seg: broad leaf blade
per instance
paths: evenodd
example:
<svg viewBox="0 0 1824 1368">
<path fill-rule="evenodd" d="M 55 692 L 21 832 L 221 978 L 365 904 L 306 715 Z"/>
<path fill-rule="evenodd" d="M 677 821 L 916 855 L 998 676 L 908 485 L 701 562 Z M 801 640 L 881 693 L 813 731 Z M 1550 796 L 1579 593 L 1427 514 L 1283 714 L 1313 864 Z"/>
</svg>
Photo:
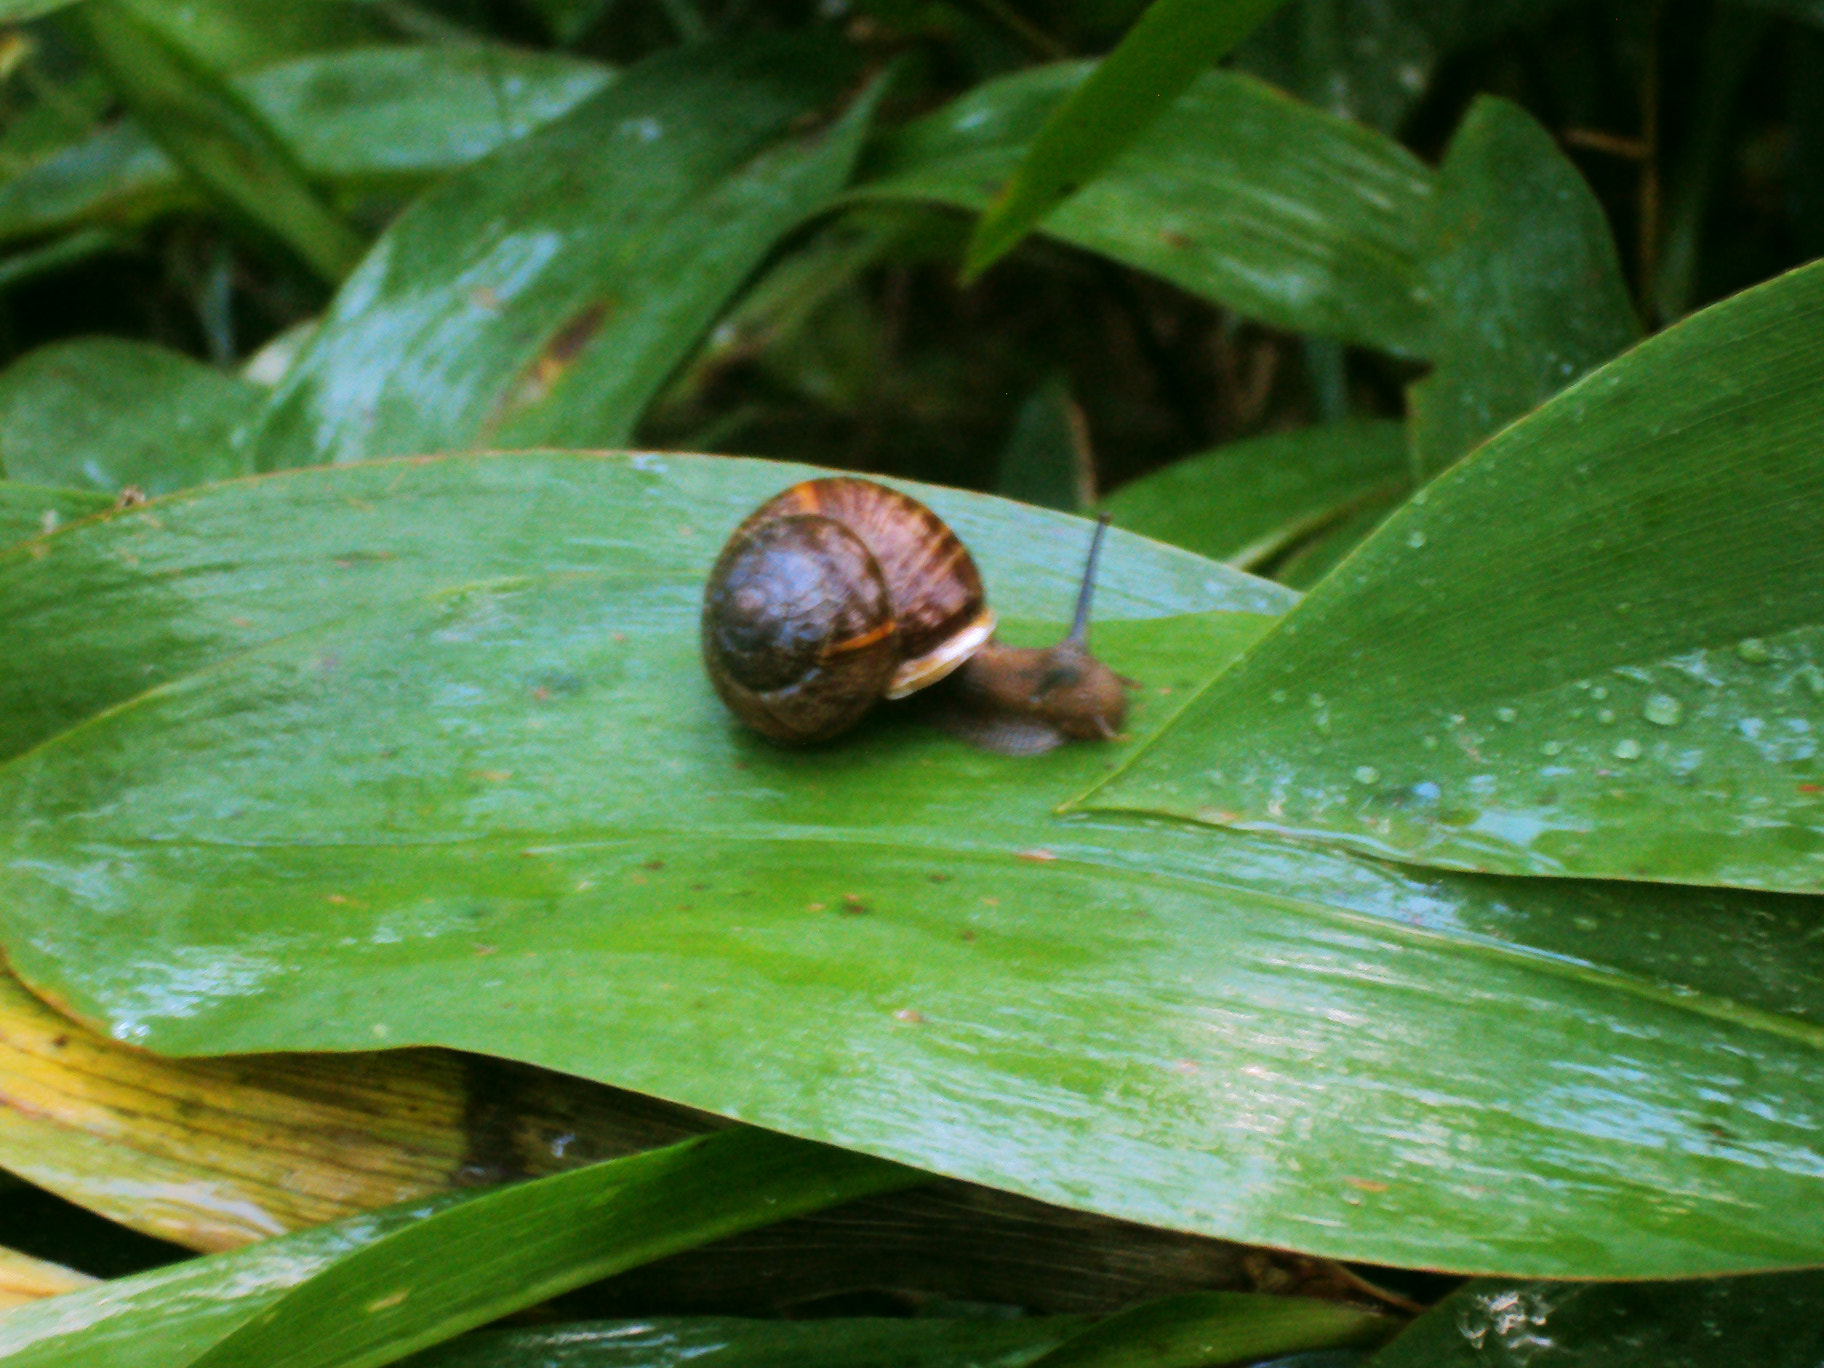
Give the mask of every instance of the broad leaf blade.
<svg viewBox="0 0 1824 1368">
<path fill-rule="evenodd" d="M 1118 164 L 1046 220 L 1045 233 L 1171 281 L 1190 292 L 1276 326 L 1412 355 L 1426 355 L 1431 323 L 1417 264 L 1432 191 L 1432 172 L 1393 140 L 1314 110 L 1248 77 L 1213 71 L 1193 82 Z M 859 198 L 928 199 L 967 209 L 982 209 L 1013 169 L 1050 112 L 1086 79 L 1087 66 L 1059 64 L 986 83 L 885 141 L 852 194 Z"/>
<path fill-rule="evenodd" d="M 0 559 L 0 603 L 17 629 L 1 712 L 38 743 L 0 770 L 0 938 L 21 974 L 125 1040 L 187 1053 L 437 1043 L 524 1059 L 1051 1200 L 1228 1237 L 1386 1262 L 1588 1276 L 1687 1273 L 1819 1259 L 1816 1097 L 1824 1085 L 1824 957 L 1807 900 L 1694 890 L 1424 875 L 1250 835 L 1104 817 L 1060 822 L 1047 810 L 1103 773 L 1120 749 L 1082 745 L 1024 762 L 981 755 L 900 716 L 815 751 L 785 752 L 738 732 L 699 673 L 696 616 L 703 577 L 727 527 L 800 470 L 724 459 L 542 455 L 339 467 L 185 493 L 48 538 L 42 555 Z M 1143 737 L 1203 678 L 1249 644 L 1288 595 L 1169 549 L 1115 536 L 1094 640 L 1113 665 L 1143 681 L 1131 726 Z M 981 560 L 996 604 L 1027 640 L 1067 614 L 1085 529 L 1061 517 L 938 490 L 929 496 Z"/>
<path fill-rule="evenodd" d="M 1398 1326 L 1390 1318 L 1336 1302 L 1241 1293 L 1205 1293 L 1158 1299 L 1110 1317 L 1037 1360 L 1038 1368 L 1192 1368 L 1213 1363 L 1241 1363 L 1301 1351 L 1376 1344 L 1388 1338 Z"/>
<path fill-rule="evenodd" d="M 115 502 L 112 496 L 90 490 L 40 487 L 10 480 L 0 481 L 0 547 L 7 547 L 54 531 L 66 523 L 107 509 Z"/>
<path fill-rule="evenodd" d="M 433 176 L 457 169 L 566 112 L 607 85 L 614 73 L 600 64 L 551 54 L 478 46 L 438 45 L 364 48 L 305 57 L 231 78 L 229 83 L 288 145 L 313 181 L 329 184 L 342 195 L 413 190 Z M 91 222 L 132 222 L 198 199 L 177 169 L 136 124 L 125 121 L 46 157 L 0 185 L 0 238 L 28 237 Z"/>
<path fill-rule="evenodd" d="M 360 237 L 318 198 L 290 149 L 221 76 L 141 19 L 121 0 L 89 0 L 69 18 L 143 129 L 160 142 L 167 154 L 224 204 L 282 240 L 325 279 L 334 283 L 353 265 L 363 249 Z"/>
<path fill-rule="evenodd" d="M 9 478 L 46 485 L 93 488 L 113 494 L 131 485 L 152 495 L 248 473 L 245 457 L 233 448 L 232 433 L 253 415 L 262 395 L 258 387 L 161 347 L 126 340 L 97 338 L 55 344 L 35 350 L 0 372 L 0 455 Z"/>
<path fill-rule="evenodd" d="M 1284 0 L 1152 0 L 1133 29 L 1048 119 L 1012 177 L 980 221 L 966 254 L 965 277 L 975 277 L 1008 251 L 1060 202 L 1091 182 L 1133 144 L 1201 72 L 1212 66 Z"/>
<path fill-rule="evenodd" d="M 1475 103 L 1454 136 L 1439 173 L 1435 220 L 1423 270 L 1437 317 L 1433 372 L 1409 388 L 1414 477 L 1421 484 L 1486 438 L 1638 340 L 1639 331 L 1605 213 L 1586 183 L 1546 130 L 1519 107 L 1487 95 Z"/>
<path fill-rule="evenodd" d="M 1731 299 L 1641 345 L 1496 438 L 1413 501 L 1308 596 L 1277 633 L 1207 690 L 1169 735 L 1088 800 L 1088 806 L 1165 813 L 1312 838 L 1446 867 L 1817 891 L 1824 888 L 1824 793 L 1817 751 L 1824 720 L 1824 268 L 1814 265 Z"/>
<path fill-rule="evenodd" d="M 1812 1272 L 1696 1281 L 1592 1284 L 1517 1283 L 1489 1279 L 1469 1284 L 1439 1303 L 1371 1361 L 1369 1368 L 1566 1368 L 1599 1362 L 1609 1368 L 1731 1368 L 1752 1363 L 1757 1368 L 1813 1368 L 1824 1356 L 1824 1273 Z"/>
<path fill-rule="evenodd" d="M 744 1127 L 494 1191 L 432 1198 L 121 1280 L 0 1318 L 0 1354 L 19 1368 L 48 1368 L 105 1361 L 126 1368 L 216 1368 L 257 1363 L 273 1368 L 361 1368 L 383 1363 L 598 1278 L 726 1235 L 920 1180 L 910 1170 Z"/>
<path fill-rule="evenodd" d="M 1236 442 L 1186 459 L 1123 486 L 1105 502 L 1117 525 L 1249 570 L 1331 527 L 1362 504 L 1405 492 L 1407 485 L 1406 433 L 1402 424 L 1381 420 L 1353 420 Z"/>
<path fill-rule="evenodd" d="M 777 144 L 788 125 L 820 111 L 838 92 L 846 63 L 822 44 L 768 41 L 695 47 L 651 58 L 587 103 L 427 194 L 390 228 L 335 300 L 312 347 L 286 377 L 249 439 L 262 470 L 474 445 L 490 429 L 563 428 L 567 444 L 609 443 L 623 436 L 691 343 L 706 313 L 731 294 L 784 230 L 822 204 L 822 181 Z M 698 256 L 685 288 L 653 272 L 653 261 L 673 262 Z M 586 404 L 577 404 L 572 364 L 602 389 Z M 847 148 L 812 134 L 806 145 L 841 164 Z"/>
</svg>

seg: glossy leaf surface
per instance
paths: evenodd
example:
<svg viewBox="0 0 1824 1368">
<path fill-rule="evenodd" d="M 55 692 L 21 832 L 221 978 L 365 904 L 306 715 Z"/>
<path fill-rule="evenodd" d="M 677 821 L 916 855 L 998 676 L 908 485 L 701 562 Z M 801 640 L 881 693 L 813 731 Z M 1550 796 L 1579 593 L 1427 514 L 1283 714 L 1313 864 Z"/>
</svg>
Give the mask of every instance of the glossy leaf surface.
<svg viewBox="0 0 1824 1368">
<path fill-rule="evenodd" d="M 1440 1303 L 1373 1359 L 1369 1368 L 1571 1368 L 1596 1363 L 1608 1368 L 1727 1368 L 1750 1364 L 1759 1368 L 1811 1368 L 1824 1358 L 1824 1273 L 1812 1272 L 1693 1281 L 1582 1285 L 1485 1280 L 1469 1284 Z"/>
<path fill-rule="evenodd" d="M 1078 1318 L 992 1319 L 820 1319 L 798 1322 L 707 1317 L 575 1324 L 550 1328 L 486 1331 L 406 1360 L 402 1368 L 670 1368 L 887 1368 L 1023 1368 L 1082 1325 Z"/>
<path fill-rule="evenodd" d="M 1294 835 L 1448 867 L 1819 891 L 1824 884 L 1824 535 L 1824 268 L 1810 266 L 1731 299 L 1651 339 L 1498 436 L 1399 511 L 1239 665 L 1214 682 L 1165 738 L 1088 801 L 1097 808 L 1165 813 Z"/>
<path fill-rule="evenodd" d="M 1160 1299 L 1111 1316 L 1036 1361 L 1045 1368 L 1197 1368 L 1207 1364 L 1252 1362 L 1272 1355 L 1382 1342 L 1398 1325 L 1385 1316 L 1333 1302 L 1239 1293 L 1205 1293 Z"/>
<path fill-rule="evenodd" d="M 328 182 L 342 194 L 413 187 L 432 176 L 459 168 L 560 115 L 607 84 L 613 73 L 599 64 L 555 55 L 483 46 L 426 45 L 365 48 L 305 57 L 232 78 L 229 84 L 281 137 L 313 180 Z M 131 221 L 197 198 L 181 173 L 137 125 L 126 121 L 46 157 L 0 185 L 0 238 L 44 233 L 85 221 Z"/>
<path fill-rule="evenodd" d="M 257 408 L 262 392 L 253 385 L 164 348 L 119 339 L 93 338 L 41 347 L 0 372 L 0 459 L 9 478 L 43 485 L 88 488 L 114 494 L 131 485 L 153 495 L 248 472 L 245 457 L 233 448 L 231 435 Z"/>
<path fill-rule="evenodd" d="M 338 280 L 362 253 L 362 239 L 317 196 L 290 148 L 221 75 L 137 15 L 124 0 L 87 0 L 69 19 L 143 129 L 160 142 L 167 154 L 227 207 L 276 236 L 328 281 Z"/>
<path fill-rule="evenodd" d="M 906 1169 L 743 1127 L 492 1192 L 431 1198 L 124 1279 L 0 1316 L 0 1355 L 17 1368 L 49 1368 L 105 1361 L 120 1368 L 217 1368 L 257 1364 L 272 1368 L 355 1368 L 381 1364 L 600 1277 L 729 1234 L 919 1180 Z"/>
<path fill-rule="evenodd" d="M 1239 441 L 1175 463 L 1123 486 L 1104 502 L 1117 525 L 1243 568 L 1251 568 L 1335 524 L 1365 502 L 1400 493 L 1407 487 L 1407 438 L 1403 424 L 1378 420 L 1349 421 Z"/>
<path fill-rule="evenodd" d="M 1432 172 L 1394 141 L 1311 108 L 1243 75 L 1211 71 L 1193 83 L 1114 167 L 1046 219 L 1044 233 L 1171 281 L 1190 292 L 1276 326 L 1412 355 L 1425 354 L 1430 323 L 1418 270 L 1420 235 L 1432 194 Z M 991 81 L 889 138 L 865 167 L 856 196 L 927 199 L 969 209 L 986 207 L 1051 113 L 1088 75 L 1083 64 L 1059 64 Z"/>
<path fill-rule="evenodd" d="M 896 715 L 823 749 L 784 752 L 737 731 L 698 672 L 696 620 L 703 576 L 728 527 L 801 470 L 729 459 L 555 455 L 413 461 L 318 470 L 191 491 L 73 528 L 0 557 L 0 607 L 15 633 L 0 681 L 10 763 L 0 769 L 0 937 L 20 974 L 123 1039 L 177 1054 L 439 1043 L 530 1061 L 1070 1205 L 1255 1242 L 1399 1263 L 1598 1275 L 1712 1271 L 1819 1259 L 1817 1097 L 1824 1088 L 1824 954 L 1807 900 L 1637 886 L 1483 880 L 1403 870 L 1255 836 L 1128 818 L 1054 819 L 1048 809 L 1103 774 L 1122 749 L 1080 745 L 1022 761 L 982 755 Z M 1093 642 L 1114 667 L 1143 681 L 1130 727 L 1143 738 L 1292 597 L 1196 558 L 1116 533 L 1105 558 Z M 1069 611 L 1087 525 L 978 496 L 934 491 L 931 501 L 973 549 L 1012 636 L 1042 640 Z"/>
<path fill-rule="evenodd" d="M 645 403 L 760 259 L 786 231 L 827 202 L 846 177 L 867 109 L 831 129 L 780 142 L 787 125 L 820 112 L 838 93 L 846 68 L 838 53 L 821 45 L 771 41 L 694 47 L 653 57 L 575 110 L 422 197 L 390 228 L 336 298 L 311 348 L 288 374 L 249 439 L 258 467 L 265 469 L 473 446 L 487 436 L 511 445 L 557 434 L 566 444 L 608 444 L 625 437 Z"/>
<path fill-rule="evenodd" d="M 978 224 L 967 253 L 965 275 L 973 277 L 1006 253 L 1059 203 L 1095 179 L 1151 126 L 1200 73 L 1210 68 L 1284 0 L 1152 0 L 1132 30 L 1048 118 L 1009 181 Z"/>
<path fill-rule="evenodd" d="M 1515 104 L 1487 95 L 1474 103 L 1453 138 L 1438 176 L 1438 192 L 1423 276 L 1437 315 L 1434 370 L 1408 389 L 1414 471 L 1423 482 L 1491 434 L 1637 341 L 1640 333 L 1603 207 L 1548 131 Z"/>
</svg>

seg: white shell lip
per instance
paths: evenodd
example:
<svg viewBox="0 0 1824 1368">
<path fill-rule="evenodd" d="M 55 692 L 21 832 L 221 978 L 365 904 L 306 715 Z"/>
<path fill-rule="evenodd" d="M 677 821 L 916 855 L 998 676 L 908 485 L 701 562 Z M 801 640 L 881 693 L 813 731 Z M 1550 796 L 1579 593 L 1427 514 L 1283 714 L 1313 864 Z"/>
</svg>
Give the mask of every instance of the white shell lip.
<svg viewBox="0 0 1824 1368">
<path fill-rule="evenodd" d="M 899 699 L 939 681 L 961 666 L 992 636 L 996 626 L 994 614 L 985 606 L 979 617 L 931 651 L 918 658 L 902 662 L 889 681 L 884 694 L 885 699 Z"/>
</svg>

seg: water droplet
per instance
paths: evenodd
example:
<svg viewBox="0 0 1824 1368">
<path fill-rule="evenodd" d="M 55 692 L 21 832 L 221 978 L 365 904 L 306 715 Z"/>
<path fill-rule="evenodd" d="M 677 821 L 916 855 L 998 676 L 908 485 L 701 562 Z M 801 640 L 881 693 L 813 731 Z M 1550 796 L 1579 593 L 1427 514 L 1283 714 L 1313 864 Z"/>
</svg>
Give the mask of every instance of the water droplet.
<svg viewBox="0 0 1824 1368">
<path fill-rule="evenodd" d="M 1596 718 L 1598 722 L 1604 725 L 1612 724 L 1615 720 L 1615 714 L 1612 709 L 1604 708 L 1597 711 Z"/>
<path fill-rule="evenodd" d="M 1608 698 L 1608 689 L 1602 685 L 1596 685 L 1591 690 L 1592 697 L 1598 700 L 1602 700 Z"/>
<path fill-rule="evenodd" d="M 1412 786 L 1411 792 L 1413 797 L 1424 802 L 1436 802 L 1441 795 L 1441 787 L 1433 781 L 1422 781 Z"/>
<path fill-rule="evenodd" d="M 1625 737 L 1615 743 L 1612 752 L 1615 758 L 1627 761 L 1638 759 L 1643 754 L 1643 749 L 1639 741 Z"/>
<path fill-rule="evenodd" d="M 1286 690 L 1282 688 L 1275 688 L 1269 695 L 1270 702 L 1277 705 L 1286 703 L 1288 695 Z"/>
<path fill-rule="evenodd" d="M 1649 722 L 1659 726 L 1673 726 L 1678 724 L 1682 717 L 1683 709 L 1679 700 L 1668 694 L 1656 693 L 1647 697 L 1642 710 L 1644 718 Z"/>
<path fill-rule="evenodd" d="M 1564 748 L 1562 743 L 1556 740 L 1551 740 L 1544 743 L 1542 747 L 1543 753 L 1548 756 L 1556 756 L 1562 753 Z"/>
<path fill-rule="evenodd" d="M 1820 671 L 1816 665 L 1808 662 L 1798 674 L 1805 686 L 1814 697 L 1824 697 L 1824 671 Z"/>
<path fill-rule="evenodd" d="M 1370 765 L 1363 765 L 1355 769 L 1354 774 L 1356 781 L 1364 785 L 1375 785 L 1381 777 L 1378 769 Z"/>
<path fill-rule="evenodd" d="M 1601 923 L 1597 917 L 1587 914 L 1578 914 L 1573 919 L 1573 924 L 1578 930 L 1591 931 L 1598 929 Z"/>
<path fill-rule="evenodd" d="M 1510 706 L 1503 706 L 1496 709 L 1495 715 L 1501 723 L 1511 723 L 1517 720 L 1518 714 L 1517 710 Z"/>
<path fill-rule="evenodd" d="M 1414 529 L 1406 536 L 1406 545 L 1412 549 L 1419 549 L 1425 547 L 1427 540 L 1426 532 L 1419 529 Z"/>
<path fill-rule="evenodd" d="M 1737 656 L 1746 663 L 1759 664 L 1768 662 L 1771 658 L 1771 653 L 1765 642 L 1758 638 L 1744 638 L 1735 648 Z"/>
<path fill-rule="evenodd" d="M 1429 750 L 1435 750 L 1439 744 L 1436 735 L 1426 734 L 1421 736 L 1421 744 L 1424 749 Z"/>
<path fill-rule="evenodd" d="M 1308 695 L 1307 703 L 1312 709 L 1320 709 L 1325 706 L 1326 701 L 1324 697 L 1321 693 L 1313 692 Z"/>
</svg>

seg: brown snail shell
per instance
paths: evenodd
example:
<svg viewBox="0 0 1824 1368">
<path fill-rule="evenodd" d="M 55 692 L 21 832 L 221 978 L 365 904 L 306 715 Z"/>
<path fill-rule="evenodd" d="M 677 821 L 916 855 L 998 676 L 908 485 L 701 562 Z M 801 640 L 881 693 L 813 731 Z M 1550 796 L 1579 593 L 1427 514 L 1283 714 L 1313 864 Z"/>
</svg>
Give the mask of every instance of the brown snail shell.
<svg viewBox="0 0 1824 1368">
<path fill-rule="evenodd" d="M 795 743 L 825 740 L 851 727 L 881 699 L 899 699 L 954 675 L 938 718 L 945 729 L 987 749 L 1009 754 L 1034 754 L 1072 738 L 1113 737 L 1125 716 L 1125 682 L 1089 654 L 1084 641 L 1095 546 L 1078 604 L 1077 622 L 1063 642 L 1047 650 L 1009 648 L 992 639 L 994 623 L 973 558 L 948 526 L 920 502 L 872 481 L 837 476 L 794 485 L 759 508 L 735 530 L 710 573 L 700 628 L 706 669 L 721 699 L 744 724 L 776 740 Z"/>
</svg>

